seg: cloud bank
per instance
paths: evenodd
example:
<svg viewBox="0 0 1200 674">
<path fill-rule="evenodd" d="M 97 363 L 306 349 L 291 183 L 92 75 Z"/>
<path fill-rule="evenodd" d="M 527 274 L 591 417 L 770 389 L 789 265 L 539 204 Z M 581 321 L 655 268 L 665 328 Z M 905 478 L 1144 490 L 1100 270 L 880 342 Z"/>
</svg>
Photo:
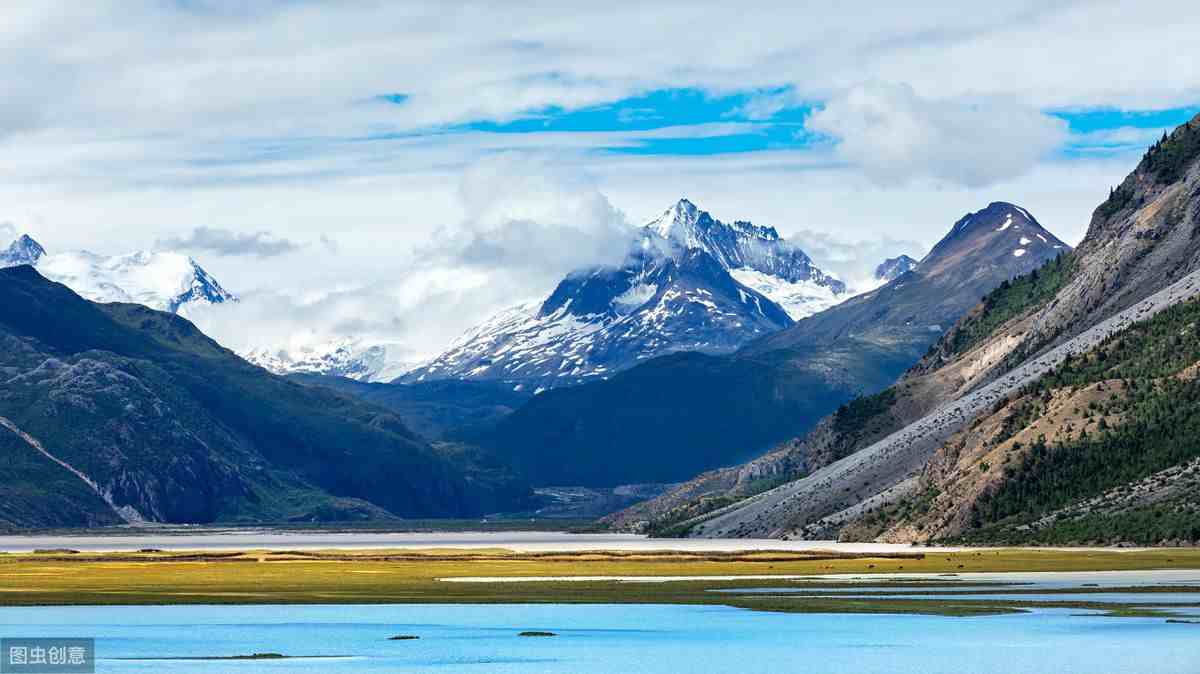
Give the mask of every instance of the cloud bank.
<svg viewBox="0 0 1200 674">
<path fill-rule="evenodd" d="M 303 294 L 270 290 L 242 294 L 242 302 L 208 308 L 192 317 L 203 330 L 238 352 L 268 344 L 295 349 L 352 336 L 368 342 L 397 345 L 415 360 L 432 354 L 498 309 L 545 297 L 567 273 L 583 267 L 618 264 L 625 259 L 635 238 L 635 230 L 586 174 L 566 171 L 536 156 L 504 154 L 477 163 L 461 176 L 458 192 L 464 219 L 441 229 L 397 262 L 389 279 L 340 285 Z"/>
<path fill-rule="evenodd" d="M 811 230 L 801 230 L 790 235 L 789 240 L 794 242 L 811 257 L 818 266 L 845 281 L 851 290 L 857 292 L 875 286 L 874 271 L 884 260 L 906 254 L 916 259 L 922 258 L 927 251 L 919 242 L 889 237 L 884 237 L 858 241 L 848 241 L 823 232 Z"/>
<path fill-rule="evenodd" d="M 837 95 L 805 120 L 807 130 L 836 138 L 836 154 L 883 185 L 902 184 L 924 177 L 975 187 L 983 186 L 1022 175 L 1067 139 L 1067 122 L 1029 107 L 995 99 L 971 102 L 932 100 L 919 96 L 909 84 L 877 84 L 859 85 Z"/>
<path fill-rule="evenodd" d="M 287 239 L 276 237 L 268 232 L 239 233 L 226 229 L 200 226 L 194 228 L 188 235 L 180 237 L 169 237 L 157 240 L 157 247 L 175 250 L 206 252 L 232 257 L 249 256 L 264 258 L 288 254 L 299 250 L 302 246 Z"/>
</svg>

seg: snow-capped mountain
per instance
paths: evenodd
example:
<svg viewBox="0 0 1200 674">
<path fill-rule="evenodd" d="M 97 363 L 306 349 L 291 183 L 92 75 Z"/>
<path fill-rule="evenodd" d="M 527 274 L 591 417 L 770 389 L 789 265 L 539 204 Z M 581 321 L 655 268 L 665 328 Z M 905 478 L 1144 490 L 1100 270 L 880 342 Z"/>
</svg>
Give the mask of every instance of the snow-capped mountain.
<svg viewBox="0 0 1200 674">
<path fill-rule="evenodd" d="M 0 268 L 12 267 L 22 265 L 36 265 L 45 254 L 44 248 L 37 242 L 27 235 L 21 235 L 18 239 L 14 240 L 5 251 L 0 252 Z"/>
<path fill-rule="evenodd" d="M 568 385 L 608 376 L 648 358 L 684 350 L 717 353 L 733 351 L 750 340 L 791 325 L 796 319 L 835 304 L 847 292 L 843 283 L 815 267 L 805 253 L 779 237 L 775 229 L 742 222 L 724 224 L 684 199 L 642 228 L 639 244 L 621 267 L 579 271 L 566 277 L 545 301 L 525 304 L 503 311 L 461 337 L 443 354 L 404 376 L 403 381 L 452 378 L 501 380 L 538 388 Z"/>
<path fill-rule="evenodd" d="M 874 272 L 874 277 L 876 281 L 885 283 L 894 279 L 908 272 L 918 268 L 919 262 L 913 258 L 902 253 L 899 257 L 885 259 L 881 264 L 877 266 Z"/>
<path fill-rule="evenodd" d="M 192 258 L 182 254 L 162 251 L 150 252 L 143 251 L 117 256 L 105 256 L 85 251 L 77 251 L 48 254 L 39 243 L 27 235 L 22 235 L 0 253 L 0 268 L 27 264 L 34 266 L 45 278 L 62 283 L 87 299 L 99 302 L 125 302 L 142 304 L 151 308 L 196 318 L 192 309 L 237 300 L 236 296 L 226 290 Z M 359 339 L 347 337 L 312 345 L 254 349 L 241 354 L 243 358 L 277 374 L 302 373 L 330 374 L 366 381 L 390 381 L 421 364 L 395 345 L 366 343 Z"/>
<path fill-rule="evenodd" d="M 124 302 L 142 304 L 153 309 L 186 315 L 189 308 L 200 304 L 216 304 L 237 299 L 227 291 L 192 258 L 178 253 L 141 251 L 119 256 L 104 256 L 85 251 L 76 251 L 48 254 L 40 244 L 23 234 L 0 257 L 0 268 L 30 263 L 46 278 L 64 284 L 83 297 L 96 302 Z"/>
<path fill-rule="evenodd" d="M 758 226 L 746 221 L 737 221 L 727 224 L 713 218 L 708 212 L 702 211 L 686 199 L 682 199 L 657 218 L 644 226 L 644 230 L 683 250 L 696 249 L 707 251 L 727 270 L 751 270 L 793 283 L 807 281 L 819 286 L 831 287 L 837 295 L 846 291 L 843 282 L 817 268 L 803 251 L 782 239 L 773 227 Z"/>
<path fill-rule="evenodd" d="M 820 270 L 802 250 L 780 238 L 775 229 L 741 221 L 726 224 L 713 218 L 708 212 L 702 211 L 686 199 L 682 199 L 661 216 L 646 225 L 647 239 L 665 241 L 669 247 L 680 249 L 701 249 L 710 253 L 738 282 L 763 294 L 778 304 L 795 320 L 824 310 L 844 300 L 847 289 L 842 281 Z"/>
<path fill-rule="evenodd" d="M 248 361 L 277 374 L 317 374 L 343 377 L 366 382 L 391 382 L 423 363 L 406 358 L 406 353 L 396 345 L 382 344 L 369 344 L 357 338 L 344 337 L 309 345 L 275 348 L 258 348 L 239 354 Z"/>
</svg>

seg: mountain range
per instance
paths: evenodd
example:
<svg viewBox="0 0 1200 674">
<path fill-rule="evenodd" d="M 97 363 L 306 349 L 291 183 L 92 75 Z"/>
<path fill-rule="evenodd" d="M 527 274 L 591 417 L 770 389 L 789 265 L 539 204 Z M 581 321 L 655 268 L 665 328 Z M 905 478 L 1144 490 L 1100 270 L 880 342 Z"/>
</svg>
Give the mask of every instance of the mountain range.
<svg viewBox="0 0 1200 674">
<path fill-rule="evenodd" d="M 85 253 L 50 254 L 25 235 L 0 255 L 0 526 L 76 526 L 152 522 L 332 521 L 405 517 L 465 517 L 538 508 L 532 489 L 574 485 L 600 493 L 622 484 L 680 483 L 662 494 L 607 518 L 613 528 L 665 535 L 806 538 L 899 542 L 1164 544 L 1200 540 L 1200 429 L 1194 411 L 1200 400 L 1200 128 L 1199 116 L 1158 141 L 1093 214 L 1084 241 L 1073 251 L 1018 205 L 999 201 L 961 217 L 921 261 L 900 255 L 879 265 L 873 290 L 855 295 L 768 227 L 718 221 L 684 199 L 644 227 L 623 266 L 571 273 L 547 299 L 478 330 L 404 382 L 381 384 L 313 374 L 280 377 L 252 365 L 202 334 L 185 316 L 193 306 L 237 301 L 190 258 L 163 252 L 106 257 Z M 316 360 L 367 378 L 352 362 L 366 350 L 352 340 Z"/>
<path fill-rule="evenodd" d="M 99 255 L 88 251 L 72 251 L 48 254 L 41 244 L 27 235 L 22 235 L 0 253 L 0 268 L 24 265 L 35 266 L 43 276 L 67 285 L 82 296 L 93 301 L 137 303 L 158 310 L 191 317 L 194 307 L 239 301 L 237 296 L 227 290 L 192 257 L 170 251 L 142 251 L 116 256 Z M 362 381 L 391 381 L 420 364 L 398 356 L 396 345 L 372 343 L 353 337 L 343 337 L 310 344 L 292 345 L 264 345 L 245 350 L 240 356 L 277 374 L 317 374 L 345 377 Z"/>
<path fill-rule="evenodd" d="M 774 229 L 740 221 L 725 224 L 683 199 L 659 217 L 636 231 L 636 242 L 622 267 L 579 270 L 565 277 L 547 300 L 507 309 L 464 335 L 437 359 L 424 364 L 399 346 L 348 336 L 315 342 L 258 345 L 240 351 L 241 357 L 276 374 L 330 375 L 366 382 L 389 382 L 403 377 L 406 383 L 448 379 L 501 381 L 532 390 L 580 383 L 591 378 L 603 378 L 654 356 L 681 350 L 723 353 L 848 297 L 844 283 L 817 268 L 804 252 L 781 238 Z M 48 254 L 38 242 L 24 234 L 0 254 L 0 266 L 35 265 L 45 277 L 64 283 L 85 297 L 100 302 L 132 302 L 189 317 L 194 306 L 238 301 L 191 257 L 169 251 L 142 251 L 113 257 L 78 251 Z"/>
<path fill-rule="evenodd" d="M 811 429 L 818 420 L 858 394 L 881 391 L 921 358 L 938 337 L 984 295 L 1005 281 L 1029 272 L 1070 249 L 1021 207 L 999 202 L 963 217 L 917 266 L 873 291 L 858 295 L 776 332 L 759 337 L 730 355 L 683 352 L 652 359 L 606 380 L 544 392 L 501 421 L 493 431 L 472 439 L 507 458 L 536 485 L 576 484 L 594 486 L 685 480 L 700 471 L 755 457 L 777 444 Z"/>
<path fill-rule="evenodd" d="M 436 358 L 402 377 L 407 382 L 447 379 L 502 381 L 539 390 L 604 379 L 646 360 L 673 352 L 728 353 L 749 341 L 792 325 L 795 320 L 834 305 L 849 295 L 844 283 L 816 267 L 803 251 L 780 237 L 775 229 L 738 221 L 727 225 L 684 198 L 639 230 L 635 246 L 622 266 L 580 270 L 565 277 L 546 300 L 505 310 L 467 333 Z"/>
<path fill-rule="evenodd" d="M 0 523 L 18 526 L 59 526 L 151 522 L 319 521 L 403 517 L 460 517 L 525 507 L 531 494 L 523 483 L 489 464 L 486 455 L 454 448 L 436 448 L 409 430 L 393 412 L 352 397 L 280 378 L 248 363 L 202 334 L 184 317 L 135 304 L 89 302 L 62 284 L 47 280 L 29 265 L 0 270 L 0 451 L 4 452 Z"/>
<path fill-rule="evenodd" d="M 248 361 L 279 375 L 324 375 L 371 383 L 392 382 L 418 366 L 421 362 L 407 359 L 407 353 L 394 344 L 376 343 L 353 337 L 342 337 L 312 343 L 292 346 L 261 346 L 243 351 L 239 354 Z"/>
<path fill-rule="evenodd" d="M 1200 115 L 1153 145 L 1135 169 L 1094 212 L 1086 236 L 1077 249 L 995 289 L 943 334 L 925 356 L 892 386 L 843 405 L 802 436 L 743 466 L 708 472 L 655 499 L 611 517 L 613 526 L 679 535 L 826 538 L 904 542 L 935 541 L 1018 544 L 1173 544 L 1200 540 L 1200 448 L 1195 410 L 1200 398 L 1200 342 L 1195 328 L 1200 317 L 1200 124 Z"/>
<path fill-rule="evenodd" d="M 44 277 L 64 284 L 85 298 L 98 302 L 119 302 L 140 304 L 157 310 L 186 315 L 193 306 L 238 301 L 235 296 L 227 291 L 192 258 L 178 253 L 161 251 L 142 251 L 116 256 L 104 256 L 85 251 L 73 251 L 50 254 L 36 241 L 27 235 L 21 235 L 0 254 L 0 268 L 22 265 L 35 266 Z"/>
</svg>

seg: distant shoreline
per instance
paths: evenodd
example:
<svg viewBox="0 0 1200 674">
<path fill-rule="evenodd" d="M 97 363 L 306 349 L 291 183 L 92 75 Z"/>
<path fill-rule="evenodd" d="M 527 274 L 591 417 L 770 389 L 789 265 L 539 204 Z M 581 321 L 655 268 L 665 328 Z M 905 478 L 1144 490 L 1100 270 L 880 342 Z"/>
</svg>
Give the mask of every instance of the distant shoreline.
<svg viewBox="0 0 1200 674">
<path fill-rule="evenodd" d="M 642 551 L 661 550 L 701 552 L 727 552 L 761 550 L 794 551 L 824 550 L 849 553 L 877 552 L 882 553 L 925 552 L 931 553 L 999 549 L 994 547 L 940 546 L 914 546 L 902 544 L 861 543 L 841 543 L 834 541 L 789 541 L 773 539 L 679 539 L 653 538 L 632 534 L 602 533 L 572 533 L 564 531 L 432 531 L 408 532 L 333 530 L 282 530 L 270 527 L 256 528 L 210 528 L 159 530 L 141 530 L 40 534 L 0 534 L 0 552 L 21 553 L 53 549 L 70 549 L 85 552 L 132 552 L 144 549 L 172 551 L 307 550 L 464 549 L 502 548 L 516 552 Z M 1195 548 L 1057 547 L 1009 548 L 1004 549 L 1054 550 L 1068 552 L 1129 552 L 1155 550 L 1190 550 Z"/>
</svg>

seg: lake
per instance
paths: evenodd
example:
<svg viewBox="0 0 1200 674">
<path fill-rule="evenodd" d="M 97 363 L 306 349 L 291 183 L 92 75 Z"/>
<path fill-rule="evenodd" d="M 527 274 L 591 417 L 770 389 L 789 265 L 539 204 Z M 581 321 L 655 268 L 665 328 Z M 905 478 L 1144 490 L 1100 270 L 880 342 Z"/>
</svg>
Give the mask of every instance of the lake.
<svg viewBox="0 0 1200 674">
<path fill-rule="evenodd" d="M 967 618 L 915 616 L 778 614 L 712 606 L 538 605 L 327 605 L 315 606 L 0 607 L 0 637 L 95 637 L 99 659 L 97 672 L 240 673 L 319 672 L 333 674 L 353 672 L 547 672 L 610 673 L 804 672 L 815 674 L 1001 674 L 1120 674 L 1124 673 L 1193 674 L 1200 671 L 1200 625 L 1168 624 L 1163 620 L 1070 615 L 1070 611 L 1040 611 L 1028 614 Z M 166 658 L 243 655 L 257 652 L 274 652 L 294 656 L 345 656 L 340 658 L 263 661 L 196 661 L 155 659 Z M 559 636 L 548 638 L 518 637 L 522 630 L 555 631 Z M 388 641 L 388 637 L 401 634 L 418 635 L 415 641 Z"/>
</svg>

